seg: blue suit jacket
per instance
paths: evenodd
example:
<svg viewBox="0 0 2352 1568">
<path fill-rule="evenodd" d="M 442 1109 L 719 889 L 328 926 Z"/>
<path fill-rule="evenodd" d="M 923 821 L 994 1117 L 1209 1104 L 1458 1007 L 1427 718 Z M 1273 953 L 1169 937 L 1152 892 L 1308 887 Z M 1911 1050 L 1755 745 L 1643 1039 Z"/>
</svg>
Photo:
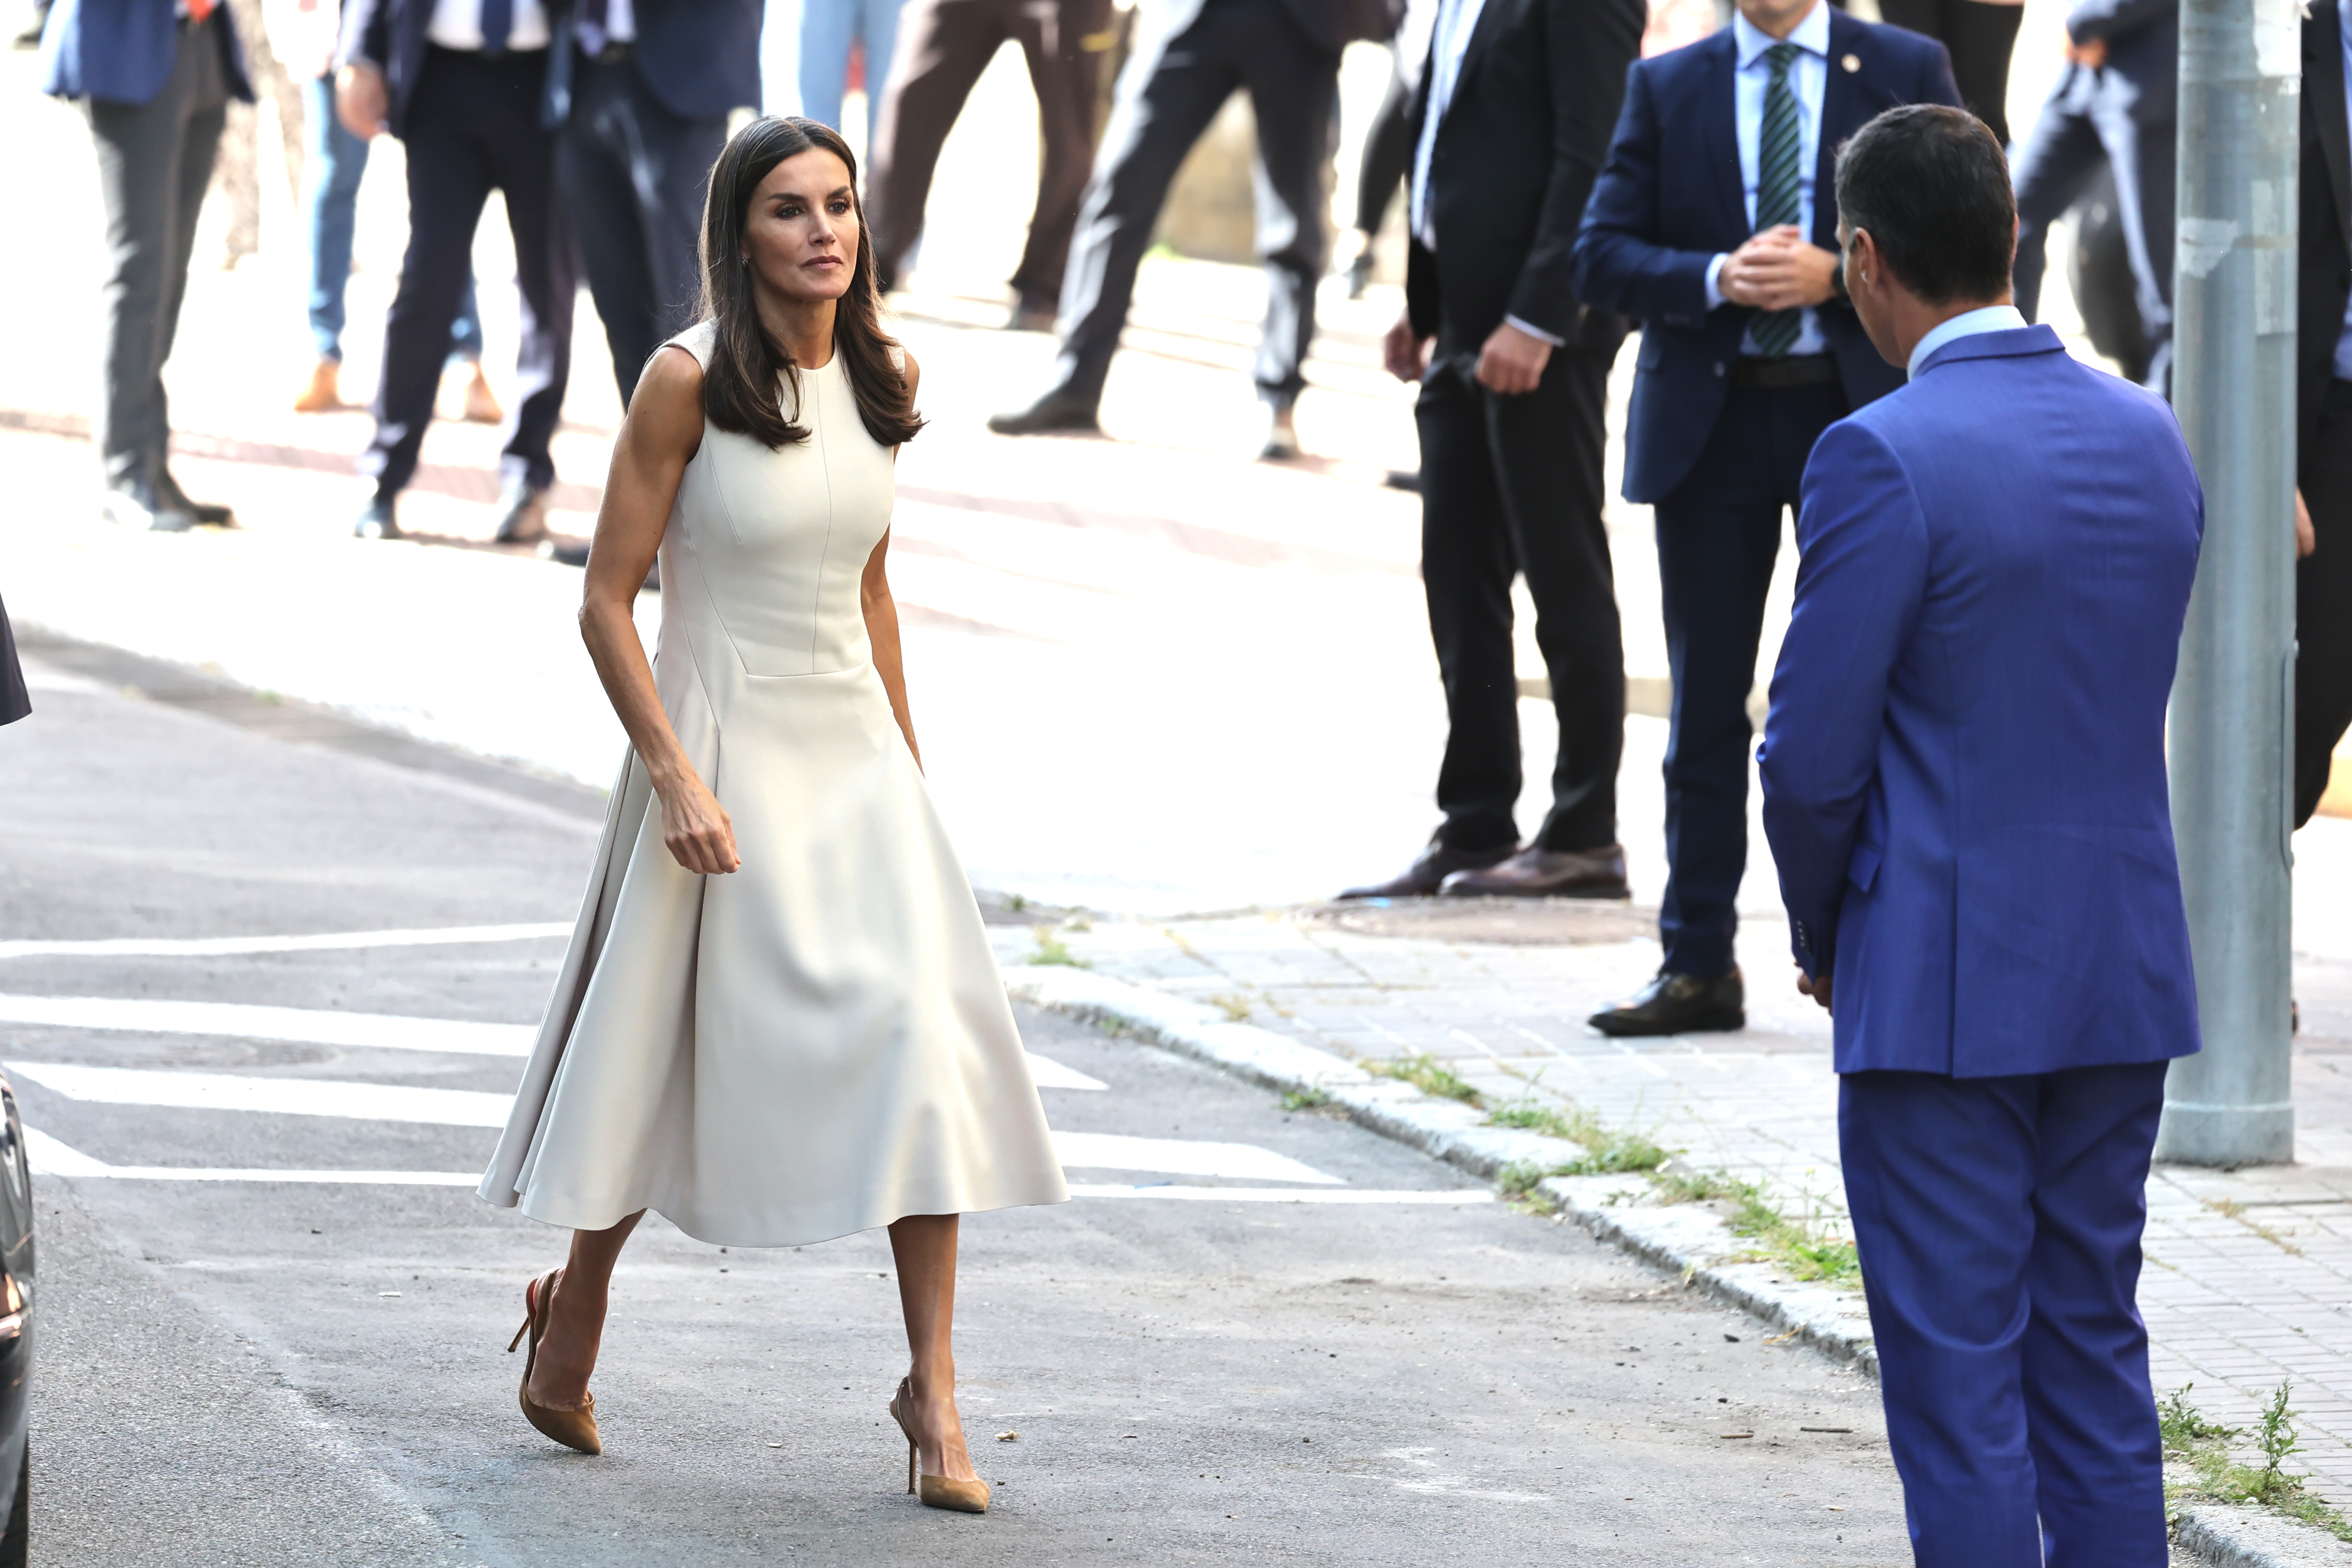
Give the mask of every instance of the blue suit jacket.
<svg viewBox="0 0 2352 1568">
<path fill-rule="evenodd" d="M 1728 387 L 1728 371 L 1753 310 L 1740 307 L 1706 308 L 1706 275 L 1712 256 L 1735 250 L 1750 234 L 1739 164 L 1735 107 L 1736 37 L 1728 26 L 1699 42 L 1633 64 L 1611 153 L 1584 213 L 1574 257 L 1574 289 L 1586 305 L 1638 318 L 1644 324 L 1628 421 L 1623 494 L 1637 504 L 1662 500 L 1686 476 L 1708 438 Z M 1835 249 L 1834 153 L 1845 139 L 1883 110 L 1906 102 L 1960 103 L 1944 45 L 1897 27 L 1868 24 L 1833 9 L 1817 164 L 1812 241 Z M 1849 307 L 1838 300 L 1819 310 L 1822 331 L 1838 361 L 1850 406 L 1857 407 L 1901 385 L 1902 376 L 1872 348 Z"/>
<path fill-rule="evenodd" d="M 1937 350 L 1911 384 L 1832 425 L 1816 443 L 1803 479 L 1794 612 L 1774 679 L 1762 760 L 1764 816 L 1801 966 L 1834 976 L 1835 1067 L 1985 1077 L 2167 1059 L 2199 1048 L 2195 991 L 2168 807 L 2164 719 L 2202 533 L 2202 492 L 2170 408 L 2154 395 L 2074 361 L 2046 325 L 1966 337 Z"/>
<path fill-rule="evenodd" d="M 43 92 L 55 96 L 140 105 L 153 100 L 170 76 L 179 42 L 173 0 L 56 0 L 43 29 L 39 62 Z M 235 95 L 247 103 L 255 98 L 232 17 L 225 3 L 219 8 L 221 28 L 216 34 Z"/>
</svg>

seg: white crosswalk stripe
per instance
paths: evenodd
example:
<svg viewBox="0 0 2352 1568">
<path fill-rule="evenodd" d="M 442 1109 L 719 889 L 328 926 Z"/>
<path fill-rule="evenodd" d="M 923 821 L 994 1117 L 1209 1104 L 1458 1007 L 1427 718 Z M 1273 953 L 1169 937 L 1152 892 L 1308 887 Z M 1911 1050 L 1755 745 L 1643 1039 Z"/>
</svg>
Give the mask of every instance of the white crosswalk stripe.
<svg viewBox="0 0 2352 1568">
<path fill-rule="evenodd" d="M 338 1079 L 271 1077 L 51 1063 L 9 1062 L 6 1068 L 11 1078 L 84 1102 L 493 1128 L 505 1126 L 511 1095 Z M 1232 1179 L 1340 1184 L 1340 1180 L 1268 1149 L 1244 1143 L 1139 1137 L 1123 1134 L 1055 1131 L 1056 1151 L 1064 1165 Z"/>
<path fill-rule="evenodd" d="M 371 1048 L 528 1058 L 538 1036 L 537 1026 L 327 1010 L 192 1001 L 0 994 L 0 1022 L 155 1035 L 191 1035 Z M 1054 1060 L 1030 1054 L 1033 1077 L 1040 1089 L 1104 1090 L 1104 1083 Z"/>
</svg>

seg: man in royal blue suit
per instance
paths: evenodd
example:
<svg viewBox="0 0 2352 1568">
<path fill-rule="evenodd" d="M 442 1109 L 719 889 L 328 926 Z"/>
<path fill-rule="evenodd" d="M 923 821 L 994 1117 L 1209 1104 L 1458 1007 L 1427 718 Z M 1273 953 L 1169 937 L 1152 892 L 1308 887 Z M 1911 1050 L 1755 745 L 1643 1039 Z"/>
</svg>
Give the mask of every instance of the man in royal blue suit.
<svg viewBox="0 0 2352 1568">
<path fill-rule="evenodd" d="M 229 509 L 189 500 L 168 470 L 169 413 L 162 373 L 174 339 L 200 211 L 231 98 L 250 102 L 254 97 L 230 16 L 216 0 L 61 0 L 49 11 L 42 38 L 43 90 L 85 102 L 98 156 L 107 224 L 110 272 L 104 286 L 104 384 L 92 435 L 100 452 L 104 487 L 100 514 L 118 523 L 168 531 L 230 521 Z"/>
<path fill-rule="evenodd" d="M 2202 494 L 2171 411 L 2156 395 L 2072 360 L 2048 326 L 2028 326 L 2009 300 L 2016 214 L 2003 152 L 1980 122 L 1958 111 L 1914 107 L 1885 114 L 1849 142 L 1836 168 L 1849 286 L 1860 325 L 1910 384 L 1830 427 L 1804 473 L 1794 612 L 1775 677 L 1762 762 L 1764 811 L 1805 990 L 1832 1010 L 1843 1172 L 1917 1563 L 1937 1568 L 2161 1568 L 2168 1562 L 2158 1429 L 2136 1294 L 2149 1163 L 2168 1059 L 2199 1048 L 2194 985 L 2170 823 L 2164 746 L 2166 708 L 2201 538 Z"/>
<path fill-rule="evenodd" d="M 1901 374 L 1877 358 L 1841 294 L 1831 173 L 1837 146 L 1874 114 L 1901 102 L 1960 103 L 1943 45 L 1902 29 L 1863 23 L 1819 0 L 1741 0 L 1731 26 L 1705 40 L 1633 66 L 1610 158 L 1587 207 L 1575 254 L 1575 295 L 1593 309 L 1635 316 L 1644 326 L 1628 419 L 1623 495 L 1654 508 L 1663 606 L 1674 692 L 1664 778 L 1669 879 L 1661 906 L 1662 970 L 1637 998 L 1591 1020 L 1611 1036 L 1661 1035 L 1743 1027 L 1745 990 L 1734 956 L 1738 893 L 1748 858 L 1748 701 L 1781 523 L 1815 438 L 1829 424 L 1900 385 Z"/>
</svg>

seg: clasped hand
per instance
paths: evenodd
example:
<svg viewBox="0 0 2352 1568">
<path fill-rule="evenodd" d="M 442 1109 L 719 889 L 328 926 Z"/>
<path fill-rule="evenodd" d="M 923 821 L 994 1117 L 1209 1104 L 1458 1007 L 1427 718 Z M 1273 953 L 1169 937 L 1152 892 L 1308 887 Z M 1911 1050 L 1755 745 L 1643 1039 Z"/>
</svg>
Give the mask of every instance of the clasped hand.
<svg viewBox="0 0 2352 1568">
<path fill-rule="evenodd" d="M 662 810 L 664 844 L 681 867 L 692 873 L 706 875 L 732 873 L 741 865 L 729 815 L 706 784 L 689 771 L 656 788 Z"/>
<path fill-rule="evenodd" d="M 1717 274 L 1717 286 L 1726 301 L 1763 310 L 1775 310 L 1818 306 L 1832 299 L 1838 255 L 1806 241 L 1795 225 L 1780 225 L 1753 235 L 1727 257 Z"/>
<path fill-rule="evenodd" d="M 1498 325 L 1483 344 L 1474 376 L 1480 384 L 1496 393 L 1515 395 L 1534 391 L 1539 384 L 1553 349 L 1550 343 L 1506 321 Z M 1401 316 L 1383 339 L 1385 368 L 1401 380 L 1418 381 L 1426 374 L 1432 340 L 1423 338 L 1413 330 L 1409 314 Z"/>
</svg>

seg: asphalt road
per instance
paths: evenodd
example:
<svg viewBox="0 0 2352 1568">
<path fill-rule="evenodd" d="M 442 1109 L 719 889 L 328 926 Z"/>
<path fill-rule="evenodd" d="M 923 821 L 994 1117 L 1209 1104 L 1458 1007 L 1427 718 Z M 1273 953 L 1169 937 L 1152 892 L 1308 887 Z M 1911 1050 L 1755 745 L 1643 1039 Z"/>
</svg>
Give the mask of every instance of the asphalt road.
<svg viewBox="0 0 2352 1568">
<path fill-rule="evenodd" d="M 1874 1387 L 1549 1219 L 1514 1212 L 1446 1166 L 1187 1061 L 1035 1012 L 1020 1017 L 1032 1051 L 1102 1087 L 1045 1090 L 1055 1129 L 1151 1142 L 1071 1146 L 1128 1163 L 1070 1172 L 1105 1194 L 968 1222 L 959 1330 L 965 1423 L 997 1504 L 985 1519 L 925 1511 L 900 1492 L 903 1458 L 881 1407 L 905 1361 L 887 1243 L 877 1234 L 793 1250 L 725 1253 L 648 1219 L 621 1265 L 596 1392 L 607 1453 L 585 1459 L 539 1439 L 515 1408 L 521 1283 L 559 1258 L 563 1237 L 445 1184 L 261 1179 L 270 1173 L 477 1173 L 497 1137 L 479 1113 L 513 1087 L 517 1026 L 535 1022 L 562 945 L 551 936 L 205 952 L 173 942 L 569 922 L 593 847 L 594 797 L 104 656 L 52 646 L 37 675 L 36 716 L 0 737 L 0 1044 L 37 1144 L 43 1203 L 34 1435 L 36 1563 L 84 1565 L 905 1563 L 941 1554 L 967 1563 L 1897 1564 L 1909 1559 Z M 62 951 L 28 944 L 128 940 L 147 951 Z M 289 1010 L 225 1016 L 188 1003 Z"/>
</svg>

